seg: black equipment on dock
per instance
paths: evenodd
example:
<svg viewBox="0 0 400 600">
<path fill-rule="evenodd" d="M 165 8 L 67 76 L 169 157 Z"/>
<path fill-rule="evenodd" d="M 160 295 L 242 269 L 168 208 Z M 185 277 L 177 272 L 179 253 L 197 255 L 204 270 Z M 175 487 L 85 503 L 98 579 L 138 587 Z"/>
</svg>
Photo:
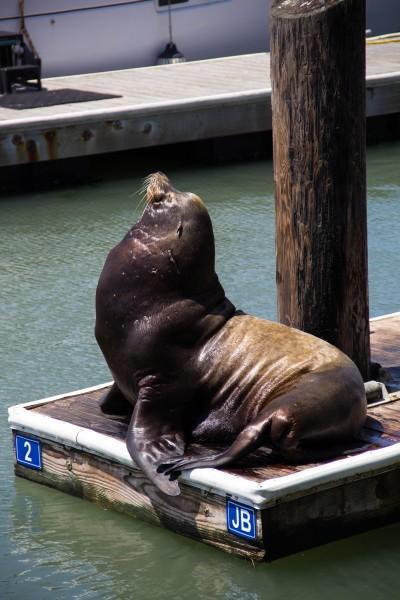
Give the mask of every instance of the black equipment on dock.
<svg viewBox="0 0 400 600">
<path fill-rule="evenodd" d="M 35 55 L 24 41 L 23 35 L 20 33 L 0 32 L 0 94 L 12 93 L 14 91 L 21 91 L 26 88 L 31 89 L 41 89 L 41 59 Z"/>
</svg>

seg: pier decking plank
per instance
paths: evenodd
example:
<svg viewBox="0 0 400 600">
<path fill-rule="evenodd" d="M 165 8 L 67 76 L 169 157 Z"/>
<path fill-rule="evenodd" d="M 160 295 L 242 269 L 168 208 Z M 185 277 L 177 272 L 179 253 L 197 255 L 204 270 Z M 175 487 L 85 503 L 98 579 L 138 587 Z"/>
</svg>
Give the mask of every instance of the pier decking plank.
<svg viewBox="0 0 400 600">
<path fill-rule="evenodd" d="M 372 359 L 377 362 L 383 365 L 389 376 L 388 383 L 400 388 L 400 315 L 398 313 L 386 317 L 372 320 L 370 328 L 371 338 Z"/>
<path fill-rule="evenodd" d="M 66 88 L 103 93 L 115 93 L 122 97 L 83 103 L 75 103 L 23 110 L 0 108 L 0 166 L 4 166 L 100 153 L 268 130 L 271 128 L 271 84 L 269 74 L 269 54 L 262 53 L 178 64 L 47 79 L 42 82 L 49 90 Z M 400 112 L 400 44 L 390 43 L 381 45 L 367 45 L 367 116 Z"/>
</svg>

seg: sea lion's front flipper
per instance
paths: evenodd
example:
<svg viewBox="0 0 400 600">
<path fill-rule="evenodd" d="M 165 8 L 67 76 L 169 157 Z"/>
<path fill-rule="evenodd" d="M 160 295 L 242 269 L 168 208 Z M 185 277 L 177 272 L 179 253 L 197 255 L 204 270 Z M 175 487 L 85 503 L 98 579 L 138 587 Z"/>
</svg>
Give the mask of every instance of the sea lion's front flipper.
<svg viewBox="0 0 400 600">
<path fill-rule="evenodd" d="M 185 447 L 184 437 L 180 425 L 180 419 L 178 415 L 157 403 L 147 399 L 142 399 L 140 393 L 129 426 L 127 436 L 127 448 L 134 461 L 157 487 L 167 495 L 175 496 L 180 494 L 180 489 L 175 477 L 163 473 L 158 470 L 159 465 L 174 460 L 178 460 L 183 456 Z"/>
</svg>

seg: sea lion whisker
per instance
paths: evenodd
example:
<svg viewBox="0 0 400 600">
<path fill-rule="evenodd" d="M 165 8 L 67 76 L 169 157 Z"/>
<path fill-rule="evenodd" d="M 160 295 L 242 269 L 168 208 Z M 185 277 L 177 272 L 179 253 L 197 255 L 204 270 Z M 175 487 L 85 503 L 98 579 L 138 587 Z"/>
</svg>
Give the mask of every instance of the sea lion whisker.
<svg viewBox="0 0 400 600">
<path fill-rule="evenodd" d="M 143 180 L 140 189 L 141 192 L 146 192 L 147 190 L 147 188 L 152 180 L 153 176 L 153 174 L 148 174 Z"/>
<path fill-rule="evenodd" d="M 145 181 L 144 181 L 141 187 L 138 189 L 136 194 L 139 198 L 139 200 L 138 209 L 147 204 L 147 188 L 148 186 Z"/>
<path fill-rule="evenodd" d="M 147 205 L 148 201 L 148 188 L 151 183 L 151 181 L 152 175 L 149 175 L 143 179 L 142 183 L 137 192 L 140 198 L 140 200 L 139 204 L 137 208 L 141 208 L 141 206 L 146 205 Z"/>
<path fill-rule="evenodd" d="M 145 200 L 144 198 L 139 196 L 138 201 L 137 199 L 136 209 L 138 212 L 143 209 L 143 207 L 145 204 Z"/>
</svg>

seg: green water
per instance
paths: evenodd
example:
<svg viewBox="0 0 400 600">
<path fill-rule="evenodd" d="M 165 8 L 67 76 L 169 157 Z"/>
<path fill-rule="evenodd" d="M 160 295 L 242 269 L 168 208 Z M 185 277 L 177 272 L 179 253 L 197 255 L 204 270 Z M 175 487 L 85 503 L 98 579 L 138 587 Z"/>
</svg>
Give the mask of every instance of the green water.
<svg viewBox="0 0 400 600">
<path fill-rule="evenodd" d="M 111 379 L 93 337 L 95 287 L 105 256 L 139 214 L 137 190 L 146 171 L 129 175 L 124 172 L 81 187 L 2 198 L 0 205 L 0 344 L 1 352 L 0 389 L 0 598 L 43 599 L 101 598 L 106 599 L 189 598 L 193 600 L 209 598 L 256 600 L 264 598 L 328 599 L 345 598 L 399 598 L 397 570 L 400 557 L 400 524 L 388 527 L 254 568 L 251 564 L 140 521 L 107 511 L 90 503 L 14 477 L 11 439 L 7 424 L 6 408 L 10 405 L 100 383 Z M 179 165 L 159 164 L 158 168 L 166 170 L 178 188 L 198 192 L 205 201 L 214 220 L 217 254 L 217 269 L 228 296 L 242 309 L 266 317 L 275 318 L 274 243 L 272 167 L 270 161 L 227 166 L 185 168 Z M 371 316 L 400 310 L 400 143 L 372 147 L 368 153 L 369 243 Z"/>
</svg>

